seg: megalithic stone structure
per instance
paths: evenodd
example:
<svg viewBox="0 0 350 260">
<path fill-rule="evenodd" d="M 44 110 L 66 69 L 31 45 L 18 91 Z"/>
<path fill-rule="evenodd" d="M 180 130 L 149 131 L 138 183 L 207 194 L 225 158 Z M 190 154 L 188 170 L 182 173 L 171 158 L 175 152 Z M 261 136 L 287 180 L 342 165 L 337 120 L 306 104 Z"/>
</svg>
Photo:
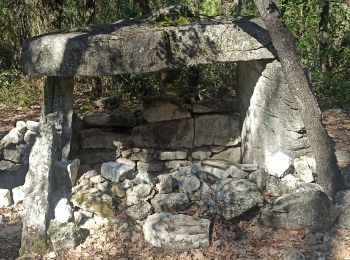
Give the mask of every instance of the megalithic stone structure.
<svg viewBox="0 0 350 260">
<path fill-rule="evenodd" d="M 282 71 L 268 33 L 263 22 L 259 19 L 247 17 L 237 19 L 220 17 L 188 18 L 188 22 L 174 26 L 162 27 L 154 21 L 142 17 L 106 25 L 96 25 L 75 29 L 65 33 L 54 33 L 26 39 L 23 44 L 22 55 L 22 70 L 25 75 L 35 75 L 48 76 L 44 89 L 45 96 L 42 117 L 42 133 L 35 145 L 31 154 L 30 167 L 26 183 L 27 197 L 24 203 L 25 213 L 21 253 L 41 253 L 46 250 L 46 231 L 51 207 L 53 165 L 55 161 L 66 160 L 70 157 L 72 129 L 73 101 L 73 76 L 92 76 L 115 75 L 125 73 L 136 74 L 217 62 L 237 62 L 238 72 L 238 85 L 237 90 L 241 103 L 240 113 L 241 125 L 237 127 L 242 139 L 242 163 L 255 163 L 264 168 L 268 160 L 278 151 L 284 152 L 293 159 L 309 150 L 309 145 L 298 110 L 286 85 Z"/>
</svg>

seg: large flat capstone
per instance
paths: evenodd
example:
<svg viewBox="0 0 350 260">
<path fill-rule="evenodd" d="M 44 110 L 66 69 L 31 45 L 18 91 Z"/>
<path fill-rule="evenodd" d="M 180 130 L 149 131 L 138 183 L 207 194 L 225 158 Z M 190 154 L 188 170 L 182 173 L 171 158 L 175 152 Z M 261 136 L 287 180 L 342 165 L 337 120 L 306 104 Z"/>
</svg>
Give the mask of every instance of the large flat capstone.
<svg viewBox="0 0 350 260">
<path fill-rule="evenodd" d="M 163 27 L 145 18 L 139 18 L 122 21 L 106 25 L 95 25 L 76 29 L 66 33 L 58 33 L 29 38 L 24 41 L 22 55 L 23 74 L 32 75 L 65 76 L 82 75 L 86 76 L 97 75 L 112 75 L 124 73 L 140 73 L 158 71 L 165 68 L 173 68 L 182 66 L 211 63 L 215 61 L 226 62 L 266 59 L 274 58 L 274 52 L 266 29 L 260 19 L 244 18 L 237 19 L 216 17 L 212 18 L 191 19 L 186 23 L 176 26 Z"/>
</svg>

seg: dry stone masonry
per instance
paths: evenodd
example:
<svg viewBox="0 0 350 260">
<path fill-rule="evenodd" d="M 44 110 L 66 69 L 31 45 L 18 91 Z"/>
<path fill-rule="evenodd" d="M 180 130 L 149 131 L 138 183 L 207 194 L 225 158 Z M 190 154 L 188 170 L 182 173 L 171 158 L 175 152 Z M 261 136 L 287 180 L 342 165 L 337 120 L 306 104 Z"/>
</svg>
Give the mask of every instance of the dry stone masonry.
<svg viewBox="0 0 350 260">
<path fill-rule="evenodd" d="M 81 145 L 78 154 L 82 164 L 82 170 L 99 168 L 103 162 L 116 161 L 128 165 L 126 172 L 132 169 L 161 173 L 176 168 L 192 164 L 208 158 L 222 159 L 237 163 L 241 161 L 241 147 L 238 110 L 238 103 L 235 97 L 223 101 L 227 107 L 224 111 L 220 106 L 222 100 L 216 99 L 195 102 L 191 105 L 182 103 L 180 99 L 169 95 L 146 97 L 141 112 L 144 117 L 140 124 L 131 124 L 127 126 L 120 120 L 123 127 L 119 128 L 107 121 L 102 124 L 98 113 L 92 113 L 83 118 L 83 124 L 80 136 Z M 110 164 L 102 164 L 103 174 L 107 178 L 113 178 L 109 175 L 114 166 Z M 124 111 L 126 118 L 136 117 L 136 111 Z M 194 113 L 194 107 L 202 107 L 201 113 Z M 107 115 L 111 118 L 116 114 L 112 112 L 102 114 Z M 116 178 L 123 177 L 112 175 Z M 210 111 L 205 113 L 202 111 Z"/>
</svg>

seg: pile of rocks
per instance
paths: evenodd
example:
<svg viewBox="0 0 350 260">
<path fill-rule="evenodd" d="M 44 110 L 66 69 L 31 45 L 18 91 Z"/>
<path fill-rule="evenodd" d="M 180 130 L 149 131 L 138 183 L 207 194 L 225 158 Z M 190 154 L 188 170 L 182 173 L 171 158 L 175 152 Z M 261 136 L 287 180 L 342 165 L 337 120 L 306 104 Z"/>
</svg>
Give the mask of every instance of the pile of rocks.
<svg viewBox="0 0 350 260">
<path fill-rule="evenodd" d="M 57 203 L 55 209 L 55 219 L 51 221 L 48 233 L 56 251 L 77 245 L 82 239 L 82 230 L 92 228 L 98 225 L 113 225 L 117 217 L 127 215 L 142 227 L 145 240 L 155 247 L 188 248 L 209 247 L 210 227 L 210 219 L 215 215 L 219 215 L 228 220 L 244 216 L 244 214 L 262 208 L 259 218 L 260 223 L 270 226 L 291 229 L 307 228 L 313 231 L 322 231 L 328 229 L 334 222 L 337 216 L 337 211 L 318 184 L 301 182 L 294 186 L 288 186 L 288 191 L 269 181 L 270 175 L 255 165 L 238 164 L 222 160 L 205 159 L 196 164 L 178 168 L 157 176 L 149 172 L 137 170 L 132 166 L 117 162 L 108 162 L 102 164 L 100 171 L 90 170 L 83 174 L 73 188 L 70 200 L 62 200 Z M 283 195 L 277 198 L 274 203 L 267 203 L 272 188 Z M 290 173 L 286 175 L 295 176 Z"/>
<path fill-rule="evenodd" d="M 22 185 L 24 184 L 25 178 L 29 165 L 29 155 L 32 147 L 40 130 L 40 123 L 33 121 L 18 121 L 13 129 L 1 139 L 0 144 L 0 207 L 5 207 L 23 200 L 23 194 Z"/>
<path fill-rule="evenodd" d="M 190 165 L 206 158 L 230 160 L 238 163 L 241 159 L 241 142 L 239 125 L 238 102 L 236 98 L 212 99 L 193 102 L 189 104 L 184 104 L 176 97 L 167 95 L 144 98 L 143 110 L 136 110 L 116 109 L 112 112 L 93 112 L 83 118 L 83 128 L 80 133 L 80 148 L 77 155 L 81 160 L 83 172 L 90 169 L 99 169 L 102 163 L 119 159 L 118 162 L 134 165 L 139 170 L 162 173 L 176 168 Z"/>
</svg>

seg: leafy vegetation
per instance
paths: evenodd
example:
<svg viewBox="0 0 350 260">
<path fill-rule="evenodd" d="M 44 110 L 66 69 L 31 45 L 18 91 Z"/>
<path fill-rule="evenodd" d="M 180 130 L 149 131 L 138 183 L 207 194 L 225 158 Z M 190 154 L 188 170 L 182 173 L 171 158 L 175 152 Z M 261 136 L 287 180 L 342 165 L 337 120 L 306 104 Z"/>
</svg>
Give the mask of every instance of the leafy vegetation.
<svg viewBox="0 0 350 260">
<path fill-rule="evenodd" d="M 289 0 L 275 0 L 283 14 L 283 18 L 295 36 L 298 48 L 303 64 L 310 69 L 314 90 L 320 100 L 332 104 L 345 104 L 350 102 L 350 30 L 350 3 L 343 1 L 310 0 L 301 1 Z M 0 48 L 0 102 L 25 105 L 38 101 L 37 91 L 42 88 L 36 85 L 40 80 L 22 76 L 19 70 L 21 43 L 24 38 L 50 32 L 66 30 L 71 28 L 85 26 L 87 21 L 86 17 L 87 9 L 86 0 L 54 0 L 10 1 L 0 0 L 0 37 L 2 41 Z M 198 85 L 191 87 L 188 79 L 193 72 L 193 68 L 184 68 L 181 74 L 174 82 L 175 92 L 182 96 L 195 96 L 200 94 L 211 95 L 219 95 L 231 91 L 230 81 L 234 83 L 234 65 L 222 64 L 214 64 L 199 67 L 196 72 L 200 75 Z M 217 15 L 241 16 L 248 15 L 259 15 L 252 0 L 242 0 L 238 1 L 230 0 L 149 0 L 149 8 L 154 11 L 169 5 L 185 4 L 200 14 L 212 16 Z M 115 94 L 120 95 L 130 100 L 141 98 L 144 94 L 159 93 L 161 89 L 158 76 L 154 74 L 132 75 L 103 78 L 102 82 L 104 94 Z M 140 15 L 139 0 L 96 0 L 96 4 L 93 18 L 93 23 L 107 23 Z M 320 30 L 323 6 L 328 3 L 329 9 L 326 18 L 326 36 L 320 39 Z M 180 17 L 175 21 L 162 20 L 160 26 L 167 26 L 185 23 L 189 20 L 185 17 Z M 26 92 L 22 91 L 25 84 Z M 188 93 L 194 90 L 198 93 Z"/>
</svg>

